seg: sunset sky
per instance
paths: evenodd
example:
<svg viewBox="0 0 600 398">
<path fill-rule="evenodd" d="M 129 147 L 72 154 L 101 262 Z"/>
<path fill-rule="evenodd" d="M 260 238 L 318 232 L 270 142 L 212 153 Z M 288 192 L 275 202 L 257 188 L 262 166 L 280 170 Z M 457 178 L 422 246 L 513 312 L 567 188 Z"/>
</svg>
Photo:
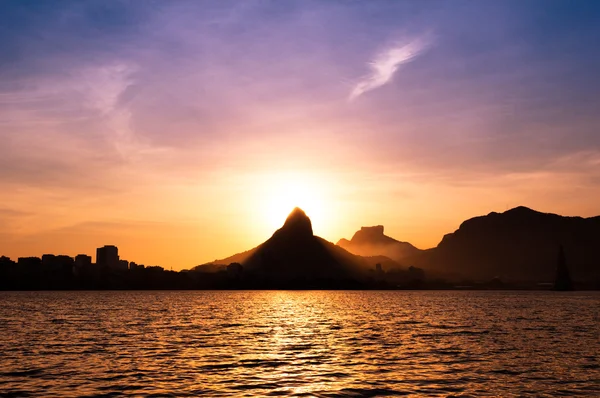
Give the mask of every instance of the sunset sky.
<svg viewBox="0 0 600 398">
<path fill-rule="evenodd" d="M 384 224 L 388 235 L 423 248 L 433 247 L 466 218 L 523 205 L 542 211 L 581 216 L 600 215 L 600 1 L 417 1 L 250 1 L 14 1 L 0 2 L 0 255 L 17 256 L 88 253 L 95 256 L 95 248 L 107 244 L 118 245 L 122 259 L 183 269 L 252 248 L 269 237 L 295 205 L 303 208 L 312 220 L 315 233 L 331 241 L 349 237 L 362 226 Z"/>
</svg>

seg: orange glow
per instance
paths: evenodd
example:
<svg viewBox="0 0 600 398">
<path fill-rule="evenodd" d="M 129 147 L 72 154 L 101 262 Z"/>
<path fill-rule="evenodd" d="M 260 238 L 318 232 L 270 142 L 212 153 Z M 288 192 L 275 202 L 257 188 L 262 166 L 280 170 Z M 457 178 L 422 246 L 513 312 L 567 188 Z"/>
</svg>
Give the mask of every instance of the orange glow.
<svg viewBox="0 0 600 398">
<path fill-rule="evenodd" d="M 258 188 L 266 196 L 259 207 L 264 221 L 268 230 L 274 230 L 280 227 L 287 216 L 294 207 L 300 207 L 310 216 L 313 223 L 325 226 L 329 221 L 326 216 L 332 213 L 331 208 L 334 204 L 325 182 L 311 175 L 298 173 L 294 174 L 281 173 L 268 176 L 263 180 L 265 185 Z"/>
</svg>

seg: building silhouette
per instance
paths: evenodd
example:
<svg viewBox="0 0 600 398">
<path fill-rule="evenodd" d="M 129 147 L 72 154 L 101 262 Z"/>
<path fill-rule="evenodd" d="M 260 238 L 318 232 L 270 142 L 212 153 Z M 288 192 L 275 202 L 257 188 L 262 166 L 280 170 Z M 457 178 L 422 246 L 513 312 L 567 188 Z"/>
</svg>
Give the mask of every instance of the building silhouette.
<svg viewBox="0 0 600 398">
<path fill-rule="evenodd" d="M 375 266 L 375 279 L 378 281 L 384 280 L 385 276 L 381 263 L 377 263 Z"/>
<path fill-rule="evenodd" d="M 0 256 L 0 267 L 8 267 L 17 264 L 8 257 L 4 256 Z"/>
<path fill-rule="evenodd" d="M 92 264 L 92 257 L 84 254 L 78 254 L 75 258 L 75 267 L 79 269 L 86 269 L 91 268 Z"/>
<path fill-rule="evenodd" d="M 41 266 L 42 262 L 41 258 L 37 257 L 19 257 L 17 262 L 18 266 L 24 268 L 24 269 L 31 268 L 36 268 Z"/>
<path fill-rule="evenodd" d="M 129 270 L 132 271 L 137 271 L 145 269 L 145 265 L 142 264 L 138 264 L 132 261 L 132 262 L 129 263 Z"/>
<path fill-rule="evenodd" d="M 127 271 L 129 268 L 129 262 L 126 260 L 118 260 L 117 267 L 118 270 L 123 271 Z"/>
<path fill-rule="evenodd" d="M 119 261 L 118 248 L 113 245 L 106 245 L 97 249 L 96 256 L 96 264 L 102 268 L 106 267 L 114 269 L 119 269 Z"/>
</svg>

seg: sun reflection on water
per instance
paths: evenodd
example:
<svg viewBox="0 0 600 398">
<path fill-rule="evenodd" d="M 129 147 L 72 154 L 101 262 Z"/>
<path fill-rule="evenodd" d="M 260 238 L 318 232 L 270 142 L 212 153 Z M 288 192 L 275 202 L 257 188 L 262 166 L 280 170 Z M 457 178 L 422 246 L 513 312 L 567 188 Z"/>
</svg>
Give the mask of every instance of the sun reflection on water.
<svg viewBox="0 0 600 398">
<path fill-rule="evenodd" d="M 555 395 L 600 395 L 593 373 L 598 367 L 598 351 L 589 351 L 597 342 L 599 328 L 594 310 L 600 303 L 600 294 L 584 293 L 561 295 L 547 293 L 477 292 L 351 292 L 257 291 L 253 292 L 63 292 L 2 293 L 0 353 L 0 390 L 13 395 L 66 396 L 105 394 L 175 396 L 264 396 L 268 394 L 303 396 L 368 396 L 405 394 L 418 396 L 479 395 L 528 395 L 532 391 Z"/>
</svg>

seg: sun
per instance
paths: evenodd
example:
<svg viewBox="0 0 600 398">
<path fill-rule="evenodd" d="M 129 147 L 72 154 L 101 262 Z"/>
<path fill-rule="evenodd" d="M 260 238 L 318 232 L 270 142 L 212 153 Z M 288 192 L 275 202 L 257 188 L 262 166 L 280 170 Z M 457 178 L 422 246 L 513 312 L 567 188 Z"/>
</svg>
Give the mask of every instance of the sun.
<svg viewBox="0 0 600 398">
<path fill-rule="evenodd" d="M 293 173 L 283 173 L 270 176 L 264 180 L 264 191 L 262 207 L 263 218 L 268 225 L 267 226 L 271 231 L 281 227 L 289 214 L 295 207 L 301 208 L 311 219 L 314 226 L 326 222 L 328 210 L 331 203 L 328 197 L 328 188 L 324 182 L 315 176 Z"/>
</svg>

